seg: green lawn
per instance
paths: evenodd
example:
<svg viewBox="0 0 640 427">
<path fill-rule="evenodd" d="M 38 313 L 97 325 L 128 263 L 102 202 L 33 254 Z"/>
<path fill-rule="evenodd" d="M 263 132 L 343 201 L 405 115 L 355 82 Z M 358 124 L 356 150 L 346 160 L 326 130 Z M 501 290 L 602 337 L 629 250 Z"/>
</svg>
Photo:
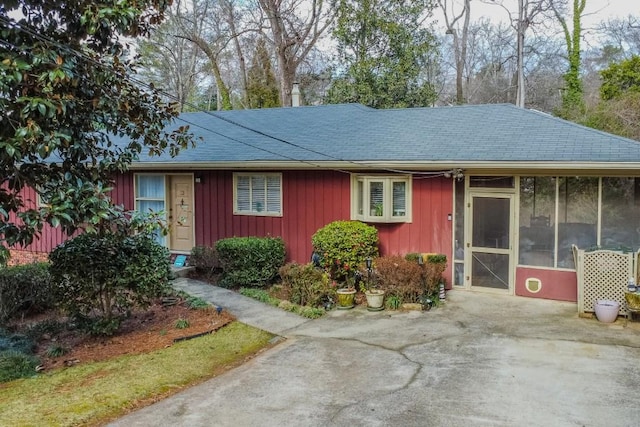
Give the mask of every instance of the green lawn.
<svg viewBox="0 0 640 427">
<path fill-rule="evenodd" d="M 233 322 L 213 334 L 176 344 L 168 348 L 148 354 L 121 357 L 113 360 L 83 365 L 51 372 L 31 378 L 0 384 L 0 424 L 10 426 L 63 426 L 96 425 L 123 415 L 132 410 L 174 393 L 187 386 L 204 381 L 240 363 L 246 358 L 268 345 L 274 335 L 238 322 Z"/>
</svg>

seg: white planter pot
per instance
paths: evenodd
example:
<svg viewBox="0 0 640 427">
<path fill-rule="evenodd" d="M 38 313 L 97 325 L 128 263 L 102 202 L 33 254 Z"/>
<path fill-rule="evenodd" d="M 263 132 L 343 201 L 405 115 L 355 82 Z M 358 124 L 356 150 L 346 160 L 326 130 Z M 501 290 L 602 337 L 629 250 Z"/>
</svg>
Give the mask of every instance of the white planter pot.
<svg viewBox="0 0 640 427">
<path fill-rule="evenodd" d="M 596 316 L 599 321 L 606 323 L 610 323 L 614 322 L 617 318 L 619 311 L 620 305 L 617 301 L 607 300 L 597 300 L 594 306 Z"/>
<path fill-rule="evenodd" d="M 384 297 L 384 290 L 371 289 L 373 290 L 366 290 L 365 294 L 367 301 L 368 309 L 372 311 L 377 311 L 383 309 Z"/>
</svg>

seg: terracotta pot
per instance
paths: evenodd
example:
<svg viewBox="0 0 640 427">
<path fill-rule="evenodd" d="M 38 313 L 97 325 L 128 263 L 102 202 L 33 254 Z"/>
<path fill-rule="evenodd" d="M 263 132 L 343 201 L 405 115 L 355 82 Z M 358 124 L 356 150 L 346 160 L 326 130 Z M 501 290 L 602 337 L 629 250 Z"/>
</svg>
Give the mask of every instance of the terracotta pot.
<svg viewBox="0 0 640 427">
<path fill-rule="evenodd" d="M 617 301 L 607 300 L 597 300 L 594 306 L 596 316 L 599 321 L 606 323 L 610 323 L 614 322 L 617 318 L 619 311 L 620 305 Z"/>
<path fill-rule="evenodd" d="M 371 311 L 378 311 L 383 309 L 384 297 L 384 290 L 372 289 L 365 291 L 365 295 L 367 300 L 368 308 Z"/>
<path fill-rule="evenodd" d="M 352 288 L 341 288 L 336 291 L 337 293 L 337 309 L 350 309 L 354 307 L 354 299 L 356 291 Z"/>
</svg>

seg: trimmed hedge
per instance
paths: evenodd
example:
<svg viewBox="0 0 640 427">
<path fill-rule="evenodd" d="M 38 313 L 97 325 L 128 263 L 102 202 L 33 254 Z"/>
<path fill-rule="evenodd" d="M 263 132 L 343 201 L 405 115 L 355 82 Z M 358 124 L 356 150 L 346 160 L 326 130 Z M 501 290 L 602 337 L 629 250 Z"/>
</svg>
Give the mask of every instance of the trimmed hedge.
<svg viewBox="0 0 640 427">
<path fill-rule="evenodd" d="M 189 265 L 194 267 L 198 273 L 211 277 L 216 270 L 220 268 L 220 264 L 215 247 L 209 246 L 194 246 L 192 249 L 189 259 Z"/>
<path fill-rule="evenodd" d="M 378 256 L 378 232 L 376 228 L 358 221 L 334 221 L 319 229 L 312 237 L 312 243 L 314 251 L 320 258 L 321 265 L 330 275 L 334 279 L 342 282 L 346 282 L 354 279 L 355 272 L 364 264 L 367 258 L 374 258 Z"/>
<path fill-rule="evenodd" d="M 235 237 L 220 240 L 216 242 L 215 246 L 222 271 L 222 276 L 218 284 L 223 287 L 233 288 L 242 286 L 249 287 L 262 287 L 272 282 L 278 273 L 278 269 L 284 264 L 286 255 L 284 242 L 281 238 L 263 237 Z"/>
<path fill-rule="evenodd" d="M 49 308 L 53 306 L 52 289 L 48 263 L 36 263 L 32 264 L 0 268 L 0 322 L 4 322 L 17 314 L 28 310 L 35 311 L 41 311 Z"/>
</svg>

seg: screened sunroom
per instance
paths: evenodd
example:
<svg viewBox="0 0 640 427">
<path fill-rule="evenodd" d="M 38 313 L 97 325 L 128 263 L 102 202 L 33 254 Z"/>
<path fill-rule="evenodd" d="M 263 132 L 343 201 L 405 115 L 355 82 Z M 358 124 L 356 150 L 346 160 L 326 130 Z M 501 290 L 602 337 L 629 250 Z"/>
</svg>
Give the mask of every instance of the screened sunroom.
<svg viewBox="0 0 640 427">
<path fill-rule="evenodd" d="M 550 176 L 471 176 L 455 184 L 454 266 L 453 285 L 457 287 L 559 299 L 576 300 L 575 268 L 572 250 L 572 244 L 584 249 L 597 247 L 621 250 L 638 250 L 640 246 L 640 178 L 633 177 Z"/>
</svg>

